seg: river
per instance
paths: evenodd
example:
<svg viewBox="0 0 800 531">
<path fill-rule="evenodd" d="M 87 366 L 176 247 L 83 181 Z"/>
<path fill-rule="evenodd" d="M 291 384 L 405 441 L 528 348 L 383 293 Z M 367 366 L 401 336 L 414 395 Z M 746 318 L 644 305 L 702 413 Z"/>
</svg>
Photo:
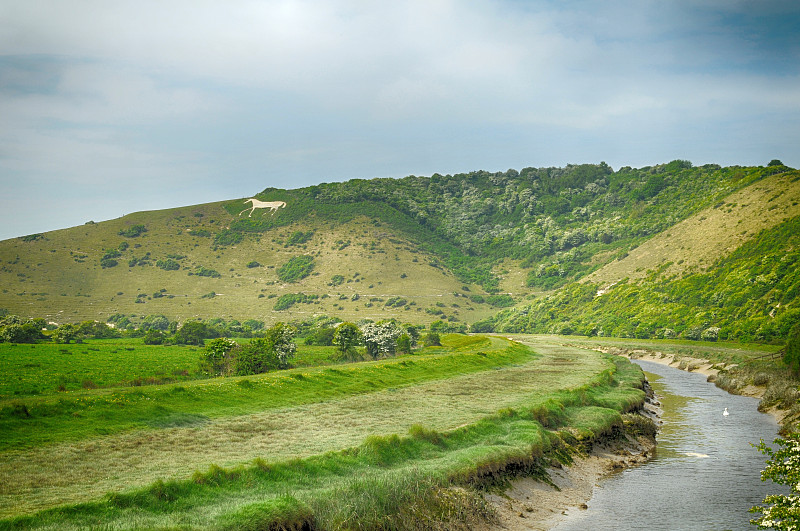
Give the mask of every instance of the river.
<svg viewBox="0 0 800 531">
<path fill-rule="evenodd" d="M 655 530 L 755 530 L 748 520 L 754 517 L 747 509 L 761 502 L 767 493 L 787 492 L 779 486 L 760 480 L 760 471 L 765 467 L 765 457 L 750 445 L 762 439 L 771 443 L 777 435 L 778 425 L 772 417 L 757 411 L 758 399 L 729 394 L 706 381 L 702 374 L 690 373 L 652 362 L 636 360 L 645 372 L 663 409 L 663 424 L 659 432 L 656 456 L 645 464 L 613 475 L 601 481 L 595 490 L 586 510 L 572 509 L 554 531 L 647 529 Z M 730 412 L 728 416 L 722 415 L 725 408 Z"/>
</svg>

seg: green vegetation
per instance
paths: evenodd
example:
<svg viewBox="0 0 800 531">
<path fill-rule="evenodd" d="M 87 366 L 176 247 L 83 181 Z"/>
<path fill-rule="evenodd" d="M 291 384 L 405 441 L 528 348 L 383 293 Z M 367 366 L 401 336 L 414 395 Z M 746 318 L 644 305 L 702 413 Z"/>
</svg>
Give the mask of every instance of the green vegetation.
<svg viewBox="0 0 800 531">
<path fill-rule="evenodd" d="M 679 281 L 684 274 L 709 274 L 710 260 L 722 259 L 761 230 L 796 217 L 800 174 L 778 163 L 764 167 L 695 167 L 681 160 L 650 167 L 612 169 L 604 164 L 471 173 L 329 183 L 295 190 L 264 189 L 259 199 L 285 201 L 288 206 L 268 215 L 256 210 L 251 218 L 239 216 L 241 201 L 236 201 L 133 214 L 120 219 L 58 231 L 24 242 L 18 238 L 0 243 L 0 306 L 28 316 L 41 315 L 56 323 L 101 319 L 113 313 L 161 313 L 176 321 L 220 315 L 243 320 L 264 310 L 263 300 L 286 294 L 281 283 L 302 281 L 306 296 L 318 295 L 316 311 L 348 320 L 393 318 L 428 324 L 436 318 L 450 324 L 486 324 L 498 309 L 525 305 L 546 298 L 542 290 L 575 290 L 574 283 L 587 277 L 604 289 L 628 276 L 627 286 L 645 286 L 647 272 L 671 261 L 656 282 Z M 686 230 L 675 240 L 672 255 L 663 257 L 648 247 L 652 262 L 624 269 L 639 248 L 659 237 L 661 242 L 675 225 L 701 213 L 726 214 L 726 233 L 716 232 L 710 237 L 722 241 L 718 252 L 701 263 L 691 260 L 698 248 L 686 245 Z M 785 339 L 786 325 L 770 326 L 762 311 L 753 335 L 745 322 L 733 336 Z M 730 327 L 697 318 L 686 335 L 730 334 Z M 792 286 L 787 286 L 779 308 L 774 303 L 775 320 L 791 308 Z M 212 288 L 200 276 L 208 274 L 218 279 L 213 288 L 220 297 L 202 299 Z M 407 301 L 405 305 L 376 304 L 372 296 Z M 581 323 L 549 323 L 566 330 L 585 330 Z M 170 291 L 163 297 L 137 297 L 166 287 Z M 702 312 L 714 314 L 713 301 L 703 299 Z M 614 264 L 621 264 L 612 279 L 604 272 Z M 286 309 L 290 314 L 308 311 L 297 305 Z M 192 274 L 163 276 L 176 268 Z M 601 328 L 607 335 L 618 327 L 612 323 Z M 781 252 L 776 245 L 767 254 Z M 679 297 L 689 293 L 680 286 Z M 139 237 L 119 237 L 137 232 Z M 298 246 L 306 257 L 297 257 Z"/>
<path fill-rule="evenodd" d="M 156 260 L 156 266 L 161 269 L 168 271 L 175 270 L 180 270 L 180 263 L 173 259 L 167 259 L 165 260 Z"/>
<path fill-rule="evenodd" d="M 0 380 L 0 401 L 27 396 L 50 395 L 78 391 L 90 382 L 96 387 L 102 388 L 161 383 L 190 379 L 197 371 L 199 353 L 197 349 L 178 346 L 145 346 L 139 338 L 91 340 L 82 343 L 59 344 L 50 342 L 33 345 L 0 344 L 0 371 L 4 375 Z"/>
<path fill-rule="evenodd" d="M 294 357 L 297 347 L 293 340 L 298 330 L 292 326 L 278 323 L 266 331 L 264 337 L 255 338 L 245 344 L 241 344 L 226 338 L 219 338 L 211 340 L 206 346 L 202 360 L 207 373 L 217 376 L 229 376 L 233 375 L 242 376 L 265 373 L 271 371 L 289 368 L 289 361 Z"/>
<path fill-rule="evenodd" d="M 286 243 L 286 246 L 296 245 L 300 245 L 305 243 L 309 241 L 312 237 L 314 235 L 314 231 L 306 231 L 308 232 L 300 231 L 296 231 L 291 234 Z"/>
<path fill-rule="evenodd" d="M 783 357 L 784 362 L 794 374 L 796 376 L 800 375 L 800 319 L 794 327 L 791 332 L 788 339 Z"/>
<path fill-rule="evenodd" d="M 527 168 L 494 173 L 480 171 L 454 175 L 393 179 L 352 180 L 345 183 L 322 184 L 294 191 L 264 190 L 259 198 L 285 201 L 292 206 L 278 215 L 237 221 L 230 229 L 245 232 L 260 232 L 301 220 L 312 213 L 321 218 L 343 223 L 359 215 L 370 216 L 401 230 L 425 250 L 440 258 L 463 281 L 479 284 L 492 293 L 498 290 L 498 278 L 492 270 L 498 260 L 510 257 L 522 261 L 531 271 L 528 282 L 546 287 L 561 285 L 596 267 L 589 259 L 601 252 L 624 249 L 668 227 L 736 190 L 786 168 L 782 166 L 762 168 L 721 168 L 715 164 L 695 168 L 687 161 L 678 160 L 667 164 L 637 169 L 625 167 L 615 172 L 607 165 L 570 165 L 565 168 Z M 228 207 L 231 213 L 239 206 L 232 204 Z"/>
<path fill-rule="evenodd" d="M 314 268 L 314 257 L 307 255 L 292 257 L 291 259 L 278 269 L 277 273 L 280 280 L 284 282 L 294 283 L 310 275 Z"/>
<path fill-rule="evenodd" d="M 244 238 L 243 233 L 226 229 L 220 232 L 214 237 L 214 241 L 215 245 L 234 245 L 242 242 Z"/>
<path fill-rule="evenodd" d="M 760 513 L 760 517 L 750 520 L 752 524 L 757 525 L 759 529 L 774 529 L 782 531 L 796 530 L 800 524 L 800 470 L 797 465 L 800 460 L 800 433 L 793 433 L 784 438 L 776 438 L 773 444 L 779 446 L 776 450 L 761 441 L 757 448 L 760 452 L 768 457 L 766 468 L 762 471 L 761 481 L 771 480 L 774 484 L 788 486 L 791 494 L 776 494 L 766 496 L 762 506 L 754 506 L 749 511 L 753 513 Z"/>
<path fill-rule="evenodd" d="M 796 273 L 800 268 L 800 216 L 761 232 L 727 256 L 721 257 L 705 271 L 691 271 L 677 278 L 654 271 L 642 282 L 622 282 L 598 296 L 599 285 L 588 283 L 574 283 L 553 294 L 542 297 L 523 307 L 498 314 L 493 325 L 494 330 L 507 332 L 603 335 L 618 337 L 657 338 L 683 337 L 689 339 L 756 341 L 760 342 L 785 341 L 790 331 L 800 320 L 800 278 Z"/>
<path fill-rule="evenodd" d="M 194 273 L 194 274 L 198 276 L 205 277 L 220 278 L 221 274 L 217 271 L 213 269 L 209 268 L 205 268 L 204 266 L 198 266 Z M 191 271 L 189 274 L 192 275 Z"/>
<path fill-rule="evenodd" d="M 0 414 L 0 428 L 14 436 L 3 440 L 2 472 L 12 486 L 0 509 L 5 517 L 0 526 L 79 528 L 99 521 L 110 527 L 191 528 L 293 525 L 303 521 L 325 528 L 406 521 L 411 525 L 435 528 L 451 509 L 465 510 L 479 521 L 489 515 L 474 487 L 494 485 L 505 474 L 522 471 L 539 473 L 554 459 L 566 463 L 589 440 L 624 429 L 622 413 L 636 407 L 643 399 L 641 371 L 629 362 L 600 353 L 541 344 L 537 353 L 506 340 L 463 336 L 445 336 L 442 346 L 383 361 L 313 368 L 239 378 L 223 378 L 109 392 L 94 388 L 59 400 L 36 397 L 13 403 Z M 63 453 L 74 455 L 68 466 L 82 473 L 69 479 L 67 490 L 53 481 L 64 474 L 61 466 L 39 467 L 40 460 L 58 464 Z M 474 399 L 448 404 L 448 415 L 441 415 L 442 400 L 466 388 Z M 145 466 L 138 469 L 128 457 L 132 453 L 146 457 Z M 33 480 L 39 485 L 36 498 L 27 495 L 24 486 Z M 309 418 L 320 419 L 312 431 L 306 426 Z M 119 480 L 130 488 L 118 493 Z M 460 485 L 466 490 L 450 491 L 450 485 Z"/>
<path fill-rule="evenodd" d="M 284 294 L 277 299 L 274 305 L 274 310 L 279 311 L 286 310 L 299 303 L 307 304 L 311 304 L 318 300 L 318 295 L 308 295 L 301 293 L 294 293 L 292 294 Z"/>
<path fill-rule="evenodd" d="M 137 224 L 124 229 L 121 229 L 118 233 L 119 235 L 130 238 L 134 238 L 139 236 L 144 233 L 148 231 L 144 224 Z"/>
</svg>

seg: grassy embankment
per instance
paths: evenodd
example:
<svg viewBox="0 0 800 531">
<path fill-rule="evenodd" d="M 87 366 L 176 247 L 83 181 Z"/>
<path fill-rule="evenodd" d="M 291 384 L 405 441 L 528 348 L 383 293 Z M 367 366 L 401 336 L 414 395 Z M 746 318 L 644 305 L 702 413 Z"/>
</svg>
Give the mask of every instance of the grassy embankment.
<svg viewBox="0 0 800 531">
<path fill-rule="evenodd" d="M 451 485 L 469 486 L 495 481 L 499 475 L 519 470 L 536 471 L 552 459 L 568 460 L 571 446 L 622 426 L 622 413 L 642 402 L 641 372 L 625 360 L 581 349 L 539 344 L 536 352 L 503 339 L 450 336 L 443 347 L 383 361 L 298 369 L 244 378 L 220 378 L 132 388 L 94 389 L 4 400 L 0 417 L 2 497 L 0 528 L 78 528 L 99 525 L 108 528 L 199 528 L 218 527 L 254 528 L 270 523 L 312 523 L 316 528 L 359 527 L 377 528 L 435 519 L 485 517 L 487 510 L 473 490 L 452 490 Z"/>
</svg>

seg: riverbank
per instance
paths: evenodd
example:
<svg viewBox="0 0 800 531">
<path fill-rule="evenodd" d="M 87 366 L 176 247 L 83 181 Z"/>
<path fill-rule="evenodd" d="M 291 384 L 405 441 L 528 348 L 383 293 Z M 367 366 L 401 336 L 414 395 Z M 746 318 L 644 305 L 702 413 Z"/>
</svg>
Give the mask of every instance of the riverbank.
<svg viewBox="0 0 800 531">
<path fill-rule="evenodd" d="M 600 352 L 623 356 L 629 359 L 639 359 L 665 365 L 689 372 L 696 372 L 704 375 L 710 383 L 714 383 L 720 372 L 735 368 L 736 364 L 727 364 L 713 363 L 707 359 L 682 356 L 678 357 L 672 354 L 644 349 L 623 349 L 615 347 L 612 348 L 599 348 L 593 349 Z M 774 405 L 769 407 L 759 407 L 760 411 L 773 417 L 780 426 L 785 426 L 789 411 Z M 760 399 L 764 397 L 767 387 L 748 384 L 737 389 L 736 394 Z"/>
<path fill-rule="evenodd" d="M 530 477 L 516 479 L 511 482 L 511 487 L 502 494 L 486 494 L 485 498 L 496 512 L 498 519 L 496 523 L 479 531 L 517 531 L 530 530 L 543 531 L 551 529 L 569 512 L 586 509 L 598 480 L 603 477 L 626 468 L 640 465 L 650 459 L 656 446 L 655 439 L 646 437 L 599 440 L 585 457 L 576 458 L 572 465 L 552 467 L 548 470 L 552 485 Z"/>
</svg>

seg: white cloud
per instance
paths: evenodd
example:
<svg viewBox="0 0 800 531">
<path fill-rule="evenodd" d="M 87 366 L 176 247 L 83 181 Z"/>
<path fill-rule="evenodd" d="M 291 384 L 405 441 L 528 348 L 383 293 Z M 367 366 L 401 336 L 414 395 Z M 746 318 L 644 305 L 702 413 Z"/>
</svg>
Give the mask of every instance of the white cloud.
<svg viewBox="0 0 800 531">
<path fill-rule="evenodd" d="M 618 159 L 621 164 L 650 164 L 695 153 L 722 164 L 756 162 L 772 141 L 777 157 L 793 163 L 781 150 L 795 152 L 800 94 L 797 74 L 780 62 L 797 55 L 797 32 L 774 35 L 763 30 L 789 21 L 797 9 L 787 2 L 621 2 L 467 2 L 442 0 L 401 2 L 325 1 L 207 1 L 5 0 L 0 8 L 0 173 L 1 186 L 12 189 L 21 178 L 42 183 L 66 182 L 91 189 L 93 183 L 120 196 L 127 178 L 178 192 L 170 183 L 192 182 L 214 194 L 226 193 L 218 181 L 232 177 L 246 194 L 268 186 L 299 186 L 321 180 L 462 170 Z"/>
</svg>

